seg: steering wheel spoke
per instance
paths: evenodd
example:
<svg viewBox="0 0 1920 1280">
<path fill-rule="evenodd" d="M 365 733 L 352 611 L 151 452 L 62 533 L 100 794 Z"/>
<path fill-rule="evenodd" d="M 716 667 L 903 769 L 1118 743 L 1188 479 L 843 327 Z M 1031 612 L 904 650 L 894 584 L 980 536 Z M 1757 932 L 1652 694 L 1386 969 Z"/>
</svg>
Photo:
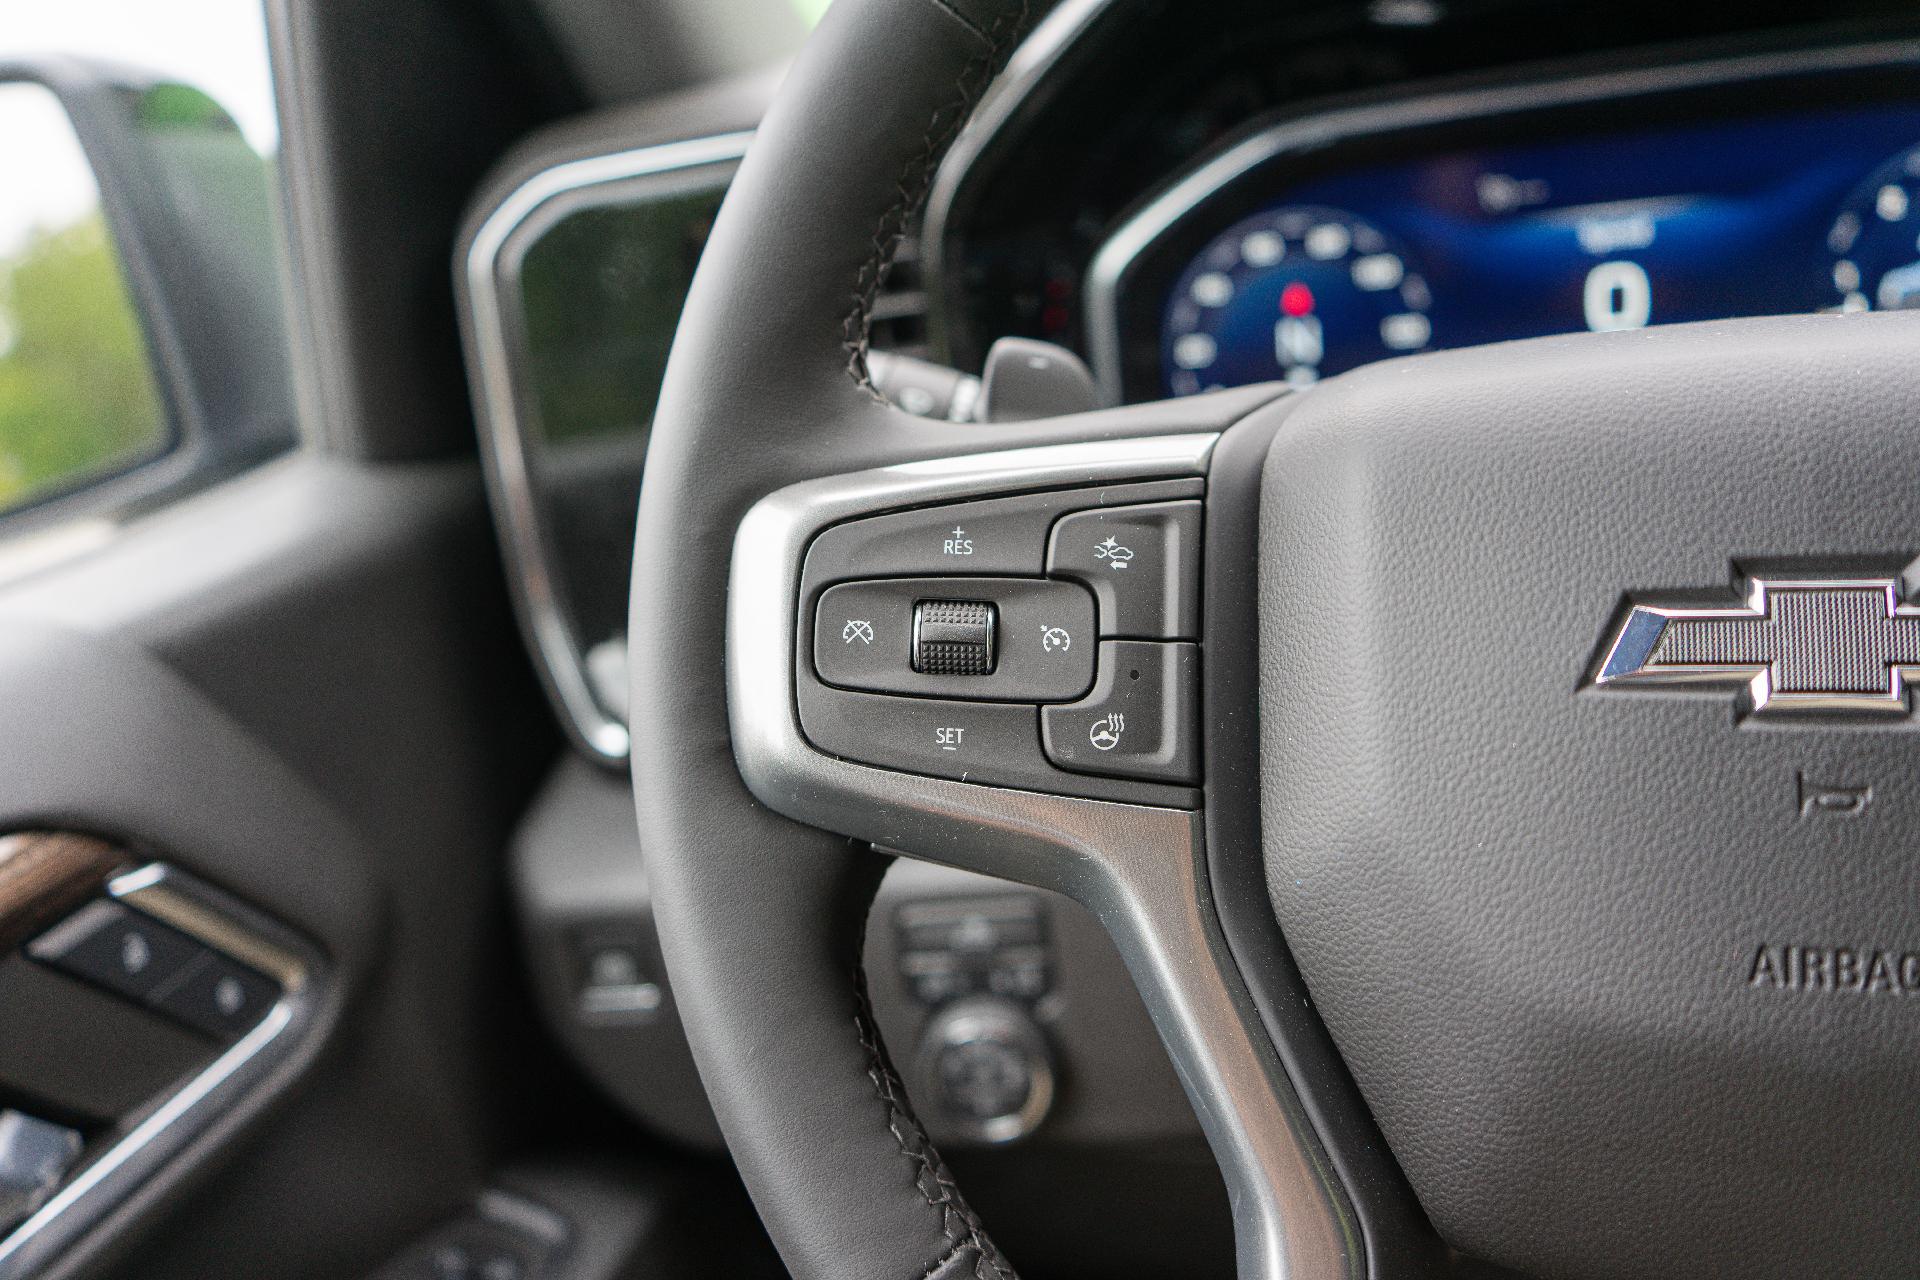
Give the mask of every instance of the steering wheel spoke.
<svg viewBox="0 0 1920 1280">
<path fill-rule="evenodd" d="M 1090 563 L 1127 586 L 1107 590 L 1102 619 L 1120 614 L 1142 592 L 1158 595 L 1159 556 L 1185 554 L 1183 590 L 1196 590 L 1198 546 L 1176 549 L 1177 537 L 1199 537 L 1206 470 L 1218 433 L 1201 431 L 950 456 L 805 481 L 773 493 L 750 509 L 734 542 L 728 625 L 728 688 L 736 756 L 743 778 L 760 801 L 794 819 L 918 857 L 1059 891 L 1090 907 L 1113 935 L 1176 1063 L 1234 1191 L 1244 1276 L 1336 1276 L 1353 1270 L 1346 1211 L 1295 1096 L 1238 982 L 1208 900 L 1197 760 L 1183 785 L 1074 772 L 1050 761 L 1043 705 L 861 692 L 861 732 L 847 736 L 832 714 L 809 724 L 810 699 L 835 692 L 825 677 L 879 684 L 913 668 L 912 608 L 921 596 L 991 595 L 996 586 L 1052 582 L 1092 603 L 1093 592 L 1071 577 L 982 579 L 972 566 L 1081 572 L 1047 556 L 1047 544 L 1089 512 L 1115 516 Z M 1202 652 L 1198 631 L 1171 623 L 1190 638 L 1116 645 L 1072 628 L 1052 643 L 1044 618 L 1020 619 L 996 634 L 995 670 L 1082 653 L 1090 697 L 1053 704 L 1092 752 L 1118 750 L 1132 733 L 1198 742 L 1198 691 L 1155 690 L 1142 712 L 1112 710 L 1113 687 L 1156 678 L 1142 670 L 1156 645 Z M 1177 503 L 1194 525 L 1156 541 L 1143 521 Z M 1161 767 L 1169 750 L 1150 746 L 1142 773 Z M 849 587 L 896 582 L 908 589 L 851 594 Z M 1181 724 L 1140 725 L 1163 708 Z M 922 681 L 952 688 L 986 675 Z M 1164 616 L 1199 611 L 1161 601 Z"/>
</svg>

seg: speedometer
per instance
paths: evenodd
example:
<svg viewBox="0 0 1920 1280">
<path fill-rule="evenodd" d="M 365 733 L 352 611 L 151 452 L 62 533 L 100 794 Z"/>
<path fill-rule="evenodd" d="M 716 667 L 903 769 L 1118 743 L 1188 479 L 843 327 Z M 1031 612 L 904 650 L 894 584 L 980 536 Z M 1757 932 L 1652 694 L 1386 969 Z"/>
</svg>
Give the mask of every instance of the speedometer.
<svg viewBox="0 0 1920 1280">
<path fill-rule="evenodd" d="M 1168 391 L 1176 395 L 1278 379 L 1299 385 L 1392 355 L 1423 349 L 1431 340 L 1428 287 L 1398 243 L 1372 224 L 1339 210 L 1314 206 L 1286 206 L 1246 218 L 1212 240 L 1177 280 L 1164 312 L 1162 359 Z"/>
<path fill-rule="evenodd" d="M 1881 165 L 1853 191 L 1828 233 L 1828 247 L 1834 255 L 1832 279 L 1840 311 L 1909 309 L 1920 306 L 1920 146 Z"/>
</svg>

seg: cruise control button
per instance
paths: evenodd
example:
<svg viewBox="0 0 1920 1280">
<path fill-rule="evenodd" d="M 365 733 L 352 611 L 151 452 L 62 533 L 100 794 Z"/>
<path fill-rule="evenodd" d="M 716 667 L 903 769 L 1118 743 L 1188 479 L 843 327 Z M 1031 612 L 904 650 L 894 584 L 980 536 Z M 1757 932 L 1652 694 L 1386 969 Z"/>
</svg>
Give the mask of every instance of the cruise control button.
<svg viewBox="0 0 1920 1280">
<path fill-rule="evenodd" d="M 817 746 L 842 758 L 899 770 L 957 780 L 1033 787 L 1036 778 L 1050 772 L 1038 749 L 1034 706 L 1002 703 L 975 703 L 890 696 L 817 688 L 803 693 L 800 707 L 803 731 Z"/>
<path fill-rule="evenodd" d="M 812 581 L 936 574 L 980 574 L 1037 576 L 1041 573 L 1048 525 L 1059 509 L 1058 499 L 1048 494 L 956 504 L 861 519 L 830 527 L 816 538 L 808 554 L 807 575 Z"/>
<path fill-rule="evenodd" d="M 997 607 L 989 601 L 935 599 L 917 601 L 913 613 L 912 669 L 918 673 L 930 675 L 986 676 L 994 672 Z"/>
<path fill-rule="evenodd" d="M 142 1000 L 184 971 L 202 951 L 200 945 L 168 927 L 110 899 L 98 899 L 26 945 L 30 958 L 131 999 Z"/>
<path fill-rule="evenodd" d="M 931 697 L 1031 703 L 1065 701 L 1080 697 L 1092 686 L 1096 639 L 1094 598 L 1079 584 L 1032 578 L 952 578 L 922 577 L 841 583 L 822 592 L 815 610 L 812 647 L 815 668 L 822 680 L 835 686 Z M 931 633 L 942 644 L 973 636 L 986 646 L 979 659 L 986 673 L 951 660 L 937 667 L 922 650 Z M 927 605 L 956 605 L 982 629 L 972 632 L 948 620 L 929 628 Z"/>
<path fill-rule="evenodd" d="M 1092 694 L 1077 703 L 1041 708 L 1041 735 L 1047 757 L 1062 768 L 1087 773 L 1179 783 L 1197 783 L 1200 779 L 1197 712 L 1199 650 L 1195 644 L 1103 640 L 1098 657 L 1098 673 Z"/>
<path fill-rule="evenodd" d="M 1113 636 L 1192 639 L 1199 635 L 1201 502 L 1190 500 L 1080 511 L 1060 518 L 1052 527 L 1047 567 L 1051 575 L 1077 579 L 1094 589 L 1098 602 L 1100 635 Z"/>
</svg>

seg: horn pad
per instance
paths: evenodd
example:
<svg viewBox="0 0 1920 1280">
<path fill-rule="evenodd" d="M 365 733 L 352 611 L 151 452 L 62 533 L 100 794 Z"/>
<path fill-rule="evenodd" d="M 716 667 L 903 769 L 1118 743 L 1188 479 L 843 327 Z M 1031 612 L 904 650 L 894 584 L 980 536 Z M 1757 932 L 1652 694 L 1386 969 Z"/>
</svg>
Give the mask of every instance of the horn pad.
<svg viewBox="0 0 1920 1280">
<path fill-rule="evenodd" d="M 1597 681 L 1635 606 L 1747 609 L 1757 581 L 1894 581 L 1887 607 L 1904 606 L 1901 574 L 1920 546 L 1920 316 L 1876 315 L 1720 323 L 1542 340 L 1389 362 L 1338 378 L 1300 398 L 1265 463 L 1261 538 L 1261 690 L 1264 853 L 1272 902 L 1314 1000 L 1423 1206 L 1446 1241 L 1477 1258 L 1552 1277 L 1907 1275 L 1920 1246 L 1920 736 L 1902 704 L 1754 708 L 1752 677 L 1806 633 L 1857 658 L 1848 609 L 1832 627 L 1767 626 L 1755 650 L 1650 650 L 1644 668 L 1744 659 L 1744 676 Z"/>
</svg>

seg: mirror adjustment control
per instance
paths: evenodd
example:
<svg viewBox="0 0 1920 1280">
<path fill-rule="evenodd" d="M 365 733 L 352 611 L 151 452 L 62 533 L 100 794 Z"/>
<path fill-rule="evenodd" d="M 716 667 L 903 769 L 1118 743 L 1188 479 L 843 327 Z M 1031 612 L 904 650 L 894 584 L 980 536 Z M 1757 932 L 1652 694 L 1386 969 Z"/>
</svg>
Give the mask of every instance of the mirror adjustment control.
<svg viewBox="0 0 1920 1280">
<path fill-rule="evenodd" d="M 1198 639 L 1199 625 L 1200 542 L 1202 531 L 1202 505 L 1197 499 L 1085 510 L 1062 516 L 1053 526 L 1048 549 L 1048 573 L 1077 580 L 1092 588 L 1098 600 L 1100 634 L 1104 637 Z"/>
<path fill-rule="evenodd" d="M 921 600 L 914 605 L 912 629 L 912 669 L 922 674 L 960 676 L 990 676 L 995 666 L 996 610 L 994 604 L 982 600 Z"/>
<path fill-rule="evenodd" d="M 1079 772 L 1189 784 L 1200 781 L 1197 714 L 1199 650 L 1195 644 L 1104 640 L 1100 646 L 1097 678 L 1091 695 L 1076 703 L 1041 708 L 1041 730 L 1045 754 L 1058 767 Z"/>
</svg>

